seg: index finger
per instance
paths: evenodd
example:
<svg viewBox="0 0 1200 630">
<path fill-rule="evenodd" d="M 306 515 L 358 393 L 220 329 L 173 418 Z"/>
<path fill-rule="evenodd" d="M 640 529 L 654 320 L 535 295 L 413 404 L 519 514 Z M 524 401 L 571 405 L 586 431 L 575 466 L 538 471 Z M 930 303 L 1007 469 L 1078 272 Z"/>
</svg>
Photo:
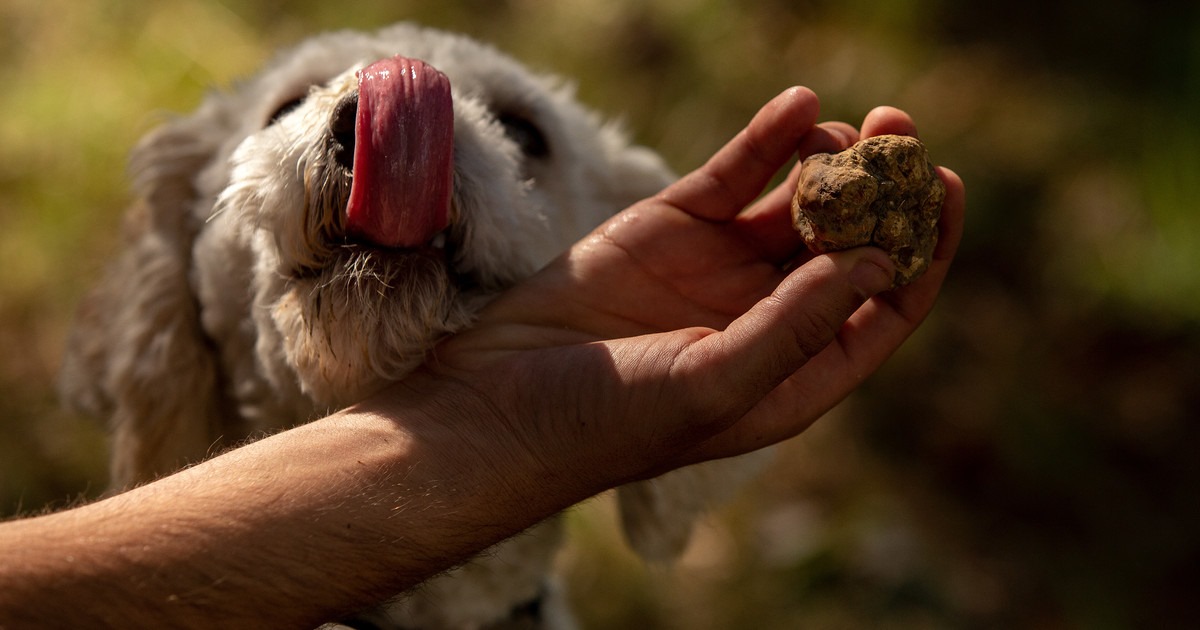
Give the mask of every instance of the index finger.
<svg viewBox="0 0 1200 630">
<path fill-rule="evenodd" d="M 719 221 L 730 220 L 758 196 L 776 173 L 791 157 L 806 134 L 815 127 L 820 104 L 815 93 L 805 87 L 792 87 L 768 102 L 739 134 L 714 155 L 705 165 L 685 176 L 659 194 L 658 199 L 698 218 Z"/>
</svg>

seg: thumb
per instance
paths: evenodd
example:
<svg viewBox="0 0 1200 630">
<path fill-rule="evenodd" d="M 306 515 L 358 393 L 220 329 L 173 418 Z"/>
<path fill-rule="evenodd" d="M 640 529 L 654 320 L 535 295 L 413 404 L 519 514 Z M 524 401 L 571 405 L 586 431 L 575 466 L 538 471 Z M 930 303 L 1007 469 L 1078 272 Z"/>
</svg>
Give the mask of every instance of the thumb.
<svg viewBox="0 0 1200 630">
<path fill-rule="evenodd" d="M 687 350 L 689 357 L 678 365 L 699 368 L 696 381 L 703 388 L 696 393 L 705 398 L 718 398 L 713 402 L 727 423 L 736 420 L 832 342 L 848 318 L 871 297 L 890 288 L 894 277 L 894 267 L 885 253 L 877 248 L 863 247 L 815 257 L 791 273 L 774 291 L 729 325 L 724 331 L 705 336 Z"/>
</svg>

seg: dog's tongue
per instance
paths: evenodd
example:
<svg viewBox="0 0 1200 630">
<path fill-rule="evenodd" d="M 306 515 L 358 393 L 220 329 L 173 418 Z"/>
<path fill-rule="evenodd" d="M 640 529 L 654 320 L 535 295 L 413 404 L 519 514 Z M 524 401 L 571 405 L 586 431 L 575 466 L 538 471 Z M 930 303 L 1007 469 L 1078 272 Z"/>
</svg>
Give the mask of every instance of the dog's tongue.
<svg viewBox="0 0 1200 630">
<path fill-rule="evenodd" d="M 352 184 L 346 211 L 347 228 L 350 233 L 384 247 L 414 247 L 425 243 L 448 225 L 453 159 L 453 114 L 449 81 L 441 72 L 421 61 L 398 56 L 373 63 L 358 73 L 359 90 Z"/>
</svg>

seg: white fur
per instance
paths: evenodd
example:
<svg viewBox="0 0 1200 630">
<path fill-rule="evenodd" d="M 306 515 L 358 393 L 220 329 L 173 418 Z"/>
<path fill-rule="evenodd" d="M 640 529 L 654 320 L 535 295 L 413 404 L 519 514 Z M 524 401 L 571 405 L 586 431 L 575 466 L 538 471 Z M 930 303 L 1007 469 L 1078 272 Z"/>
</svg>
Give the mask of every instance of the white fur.
<svg viewBox="0 0 1200 630">
<path fill-rule="evenodd" d="M 630 145 L 621 133 L 578 105 L 569 90 L 553 80 L 535 76 L 510 58 L 464 37 L 402 24 L 372 34 L 340 32 L 316 37 L 283 54 L 257 76 L 230 93 L 211 94 L 192 115 L 169 122 L 143 139 L 131 161 L 138 202 L 129 213 L 127 248 L 82 307 L 63 367 L 64 397 L 79 408 L 108 417 L 113 434 L 112 483 L 116 490 L 166 473 L 205 456 L 212 447 L 303 422 L 357 400 L 387 381 L 402 377 L 420 363 L 436 340 L 470 324 L 474 312 L 498 291 L 527 276 L 607 217 L 669 183 L 673 177 L 653 152 Z M 356 89 L 355 70 L 396 53 L 424 60 L 450 77 L 455 122 L 453 220 L 445 238 L 454 244 L 454 259 L 347 244 L 341 223 L 346 190 L 325 149 L 331 114 L 339 100 Z M 481 628 L 546 587 L 560 526 L 553 520 L 367 615 L 378 623 L 427 628 Z M 636 548 L 650 558 L 677 555 L 706 499 L 737 464 L 725 463 L 673 475 L 623 491 L 624 523 Z M 537 124 L 552 147 L 547 160 L 527 159 L 495 120 L 499 110 L 519 113 Z M 280 104 L 307 93 L 302 105 L 268 126 L 268 118 Z M 569 616 L 553 613 L 544 620 L 547 627 L 570 627 Z M 563 609 L 562 601 L 549 601 L 547 610 Z"/>
</svg>

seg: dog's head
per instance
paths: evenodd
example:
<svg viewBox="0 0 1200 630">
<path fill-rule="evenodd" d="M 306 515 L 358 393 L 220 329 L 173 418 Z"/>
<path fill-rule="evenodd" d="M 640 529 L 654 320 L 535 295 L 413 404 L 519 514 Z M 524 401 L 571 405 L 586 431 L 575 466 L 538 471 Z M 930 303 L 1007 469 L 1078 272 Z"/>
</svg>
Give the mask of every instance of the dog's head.
<svg viewBox="0 0 1200 630">
<path fill-rule="evenodd" d="M 635 149 L 577 105 L 569 94 L 495 51 L 466 38 L 403 26 L 369 37 L 339 35 L 316 39 L 289 54 L 242 91 L 242 121 L 230 134 L 231 155 L 214 161 L 201 175 L 198 218 L 208 221 L 197 242 L 195 279 L 202 298 L 204 323 L 214 337 L 247 313 L 243 305 L 232 306 L 225 297 L 250 280 L 260 362 L 278 390 L 295 383 L 318 405 L 338 406 L 357 400 L 384 380 L 395 379 L 415 367 L 435 339 L 462 326 L 485 297 L 532 272 L 615 211 L 661 188 L 668 175 L 648 151 Z M 230 269 L 218 259 L 228 258 L 231 241 L 248 254 L 252 269 Z"/>
<path fill-rule="evenodd" d="M 265 71 L 230 93 L 212 94 L 192 115 L 169 122 L 142 141 L 131 160 L 139 202 L 130 216 L 130 244 L 101 286 L 85 304 L 64 365 L 64 391 L 77 405 L 113 418 L 116 482 L 144 479 L 201 456 L 219 437 L 233 438 L 282 418 L 290 423 L 345 404 L 414 368 L 437 339 L 464 326 L 489 296 L 529 274 L 614 212 L 662 188 L 672 177 L 653 152 L 630 145 L 620 133 L 577 104 L 567 88 L 532 74 L 512 59 L 465 37 L 399 24 L 372 34 L 340 32 L 314 38 L 279 56 Z"/>
</svg>

